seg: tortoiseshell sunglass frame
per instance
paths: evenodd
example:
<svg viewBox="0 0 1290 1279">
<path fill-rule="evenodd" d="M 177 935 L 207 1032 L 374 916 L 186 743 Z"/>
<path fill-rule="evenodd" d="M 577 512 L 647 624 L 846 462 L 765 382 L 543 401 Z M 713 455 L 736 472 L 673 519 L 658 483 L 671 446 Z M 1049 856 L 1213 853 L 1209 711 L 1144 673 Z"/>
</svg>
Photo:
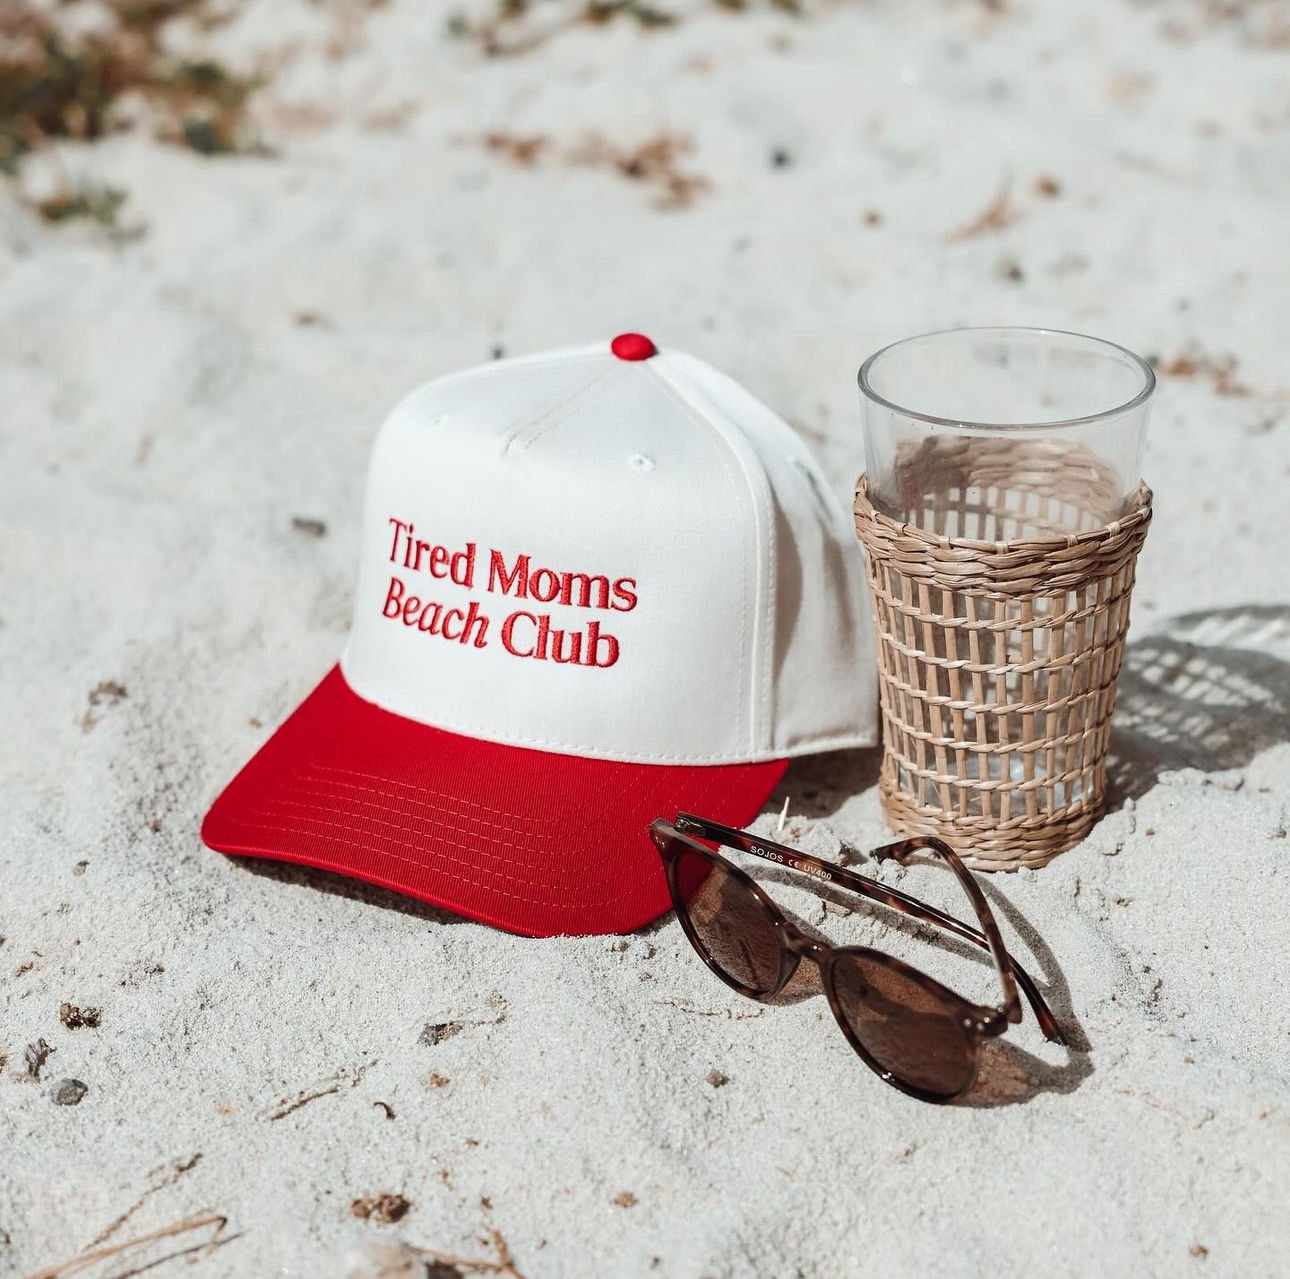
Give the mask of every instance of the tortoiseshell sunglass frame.
<svg viewBox="0 0 1290 1279">
<path fill-rule="evenodd" d="M 908 1095 L 934 1103 L 948 1102 L 969 1091 L 976 1079 L 981 1041 L 1000 1035 L 1022 1019 L 1018 986 L 1033 1009 L 1045 1039 L 1064 1046 L 1068 1041 L 1034 981 L 1007 952 L 992 911 L 979 885 L 952 848 L 936 837 L 919 836 L 875 848 L 869 855 L 880 861 L 889 859 L 904 863 L 916 853 L 932 853 L 948 865 L 968 895 L 980 925 L 979 930 L 925 902 L 850 869 L 750 833 L 684 812 L 670 822 L 660 819 L 651 824 L 651 836 L 662 859 L 673 904 L 688 939 L 713 973 L 742 995 L 763 1001 L 774 998 L 789 983 L 803 958 L 816 962 L 830 1007 L 853 1049 L 884 1081 Z M 752 876 L 698 840 L 735 849 L 839 887 L 846 888 L 895 911 L 942 928 L 990 954 L 1003 988 L 1003 1001 L 996 1006 L 971 1003 L 936 980 L 894 956 L 866 947 L 835 947 L 807 936 L 787 918 Z M 882 965 L 920 986 L 960 1020 L 965 1032 L 965 1051 L 969 1054 L 967 1082 L 953 1094 L 935 1093 L 902 1078 L 878 1062 L 861 1041 L 843 1011 L 832 977 L 835 962 L 849 953 Z M 742 984 L 712 958 L 697 932 L 677 879 L 678 858 L 685 847 L 718 864 L 757 899 L 776 928 L 781 950 L 779 977 L 772 989 L 759 991 Z"/>
</svg>

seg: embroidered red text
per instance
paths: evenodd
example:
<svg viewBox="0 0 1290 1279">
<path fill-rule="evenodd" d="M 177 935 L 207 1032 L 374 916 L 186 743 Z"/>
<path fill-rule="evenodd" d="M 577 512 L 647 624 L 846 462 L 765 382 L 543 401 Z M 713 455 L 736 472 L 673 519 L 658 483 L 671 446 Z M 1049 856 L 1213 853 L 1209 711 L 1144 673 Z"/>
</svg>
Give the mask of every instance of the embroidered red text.
<svg viewBox="0 0 1290 1279">
<path fill-rule="evenodd" d="M 628 613 L 638 607 L 637 578 L 558 569 L 536 564 L 529 553 L 508 554 L 496 548 L 487 548 L 487 580 L 476 582 L 476 567 L 482 568 L 482 553 L 474 540 L 453 546 L 418 537 L 414 522 L 389 516 L 389 560 L 399 571 L 390 576 L 381 615 L 408 629 L 479 649 L 489 647 L 491 620 L 474 598 L 452 603 L 453 587 L 570 609 Z M 515 609 L 497 627 L 502 648 L 516 658 L 608 670 L 620 661 L 620 639 L 602 628 L 598 619 L 583 623 L 564 614 Z M 410 593 L 408 574 L 423 574 L 444 584 L 450 602 Z"/>
<path fill-rule="evenodd" d="M 611 667 L 618 661 L 620 650 L 618 641 L 612 634 L 602 633 L 598 620 L 589 622 L 584 631 L 569 630 L 552 626 L 550 616 L 545 614 L 536 615 L 525 611 L 516 611 L 507 617 L 501 628 L 501 641 L 506 650 L 514 656 L 538 660 L 603 668 Z"/>
<path fill-rule="evenodd" d="M 455 584 L 468 588 L 473 587 L 476 544 L 469 541 L 462 550 L 452 551 L 443 545 L 416 538 L 414 525 L 391 517 L 388 522 L 393 528 L 393 532 L 389 560 L 413 571 L 424 571 L 436 579 L 450 578 Z"/>
<path fill-rule="evenodd" d="M 480 613 L 478 602 L 471 600 L 467 609 L 456 607 L 445 607 L 440 603 L 408 594 L 405 585 L 399 577 L 392 575 L 383 609 L 383 615 L 387 618 L 400 620 L 404 626 L 462 644 L 472 643 L 477 648 L 485 648 L 487 641 L 488 619 Z"/>
<path fill-rule="evenodd" d="M 545 567 L 532 568 L 530 555 L 518 554 L 508 569 L 504 553 L 495 549 L 490 552 L 488 591 L 544 603 L 557 602 L 564 605 L 628 612 L 637 606 L 636 582 L 635 578 L 621 577 L 611 583 L 607 576 L 565 571 L 560 573 Z"/>
</svg>

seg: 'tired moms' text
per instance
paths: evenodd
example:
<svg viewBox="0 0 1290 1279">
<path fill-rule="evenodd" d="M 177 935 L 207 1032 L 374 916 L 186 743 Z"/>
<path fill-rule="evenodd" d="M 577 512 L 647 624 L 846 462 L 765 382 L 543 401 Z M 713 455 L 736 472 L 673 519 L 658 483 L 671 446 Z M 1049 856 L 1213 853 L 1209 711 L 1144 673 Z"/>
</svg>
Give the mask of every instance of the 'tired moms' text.
<svg viewBox="0 0 1290 1279">
<path fill-rule="evenodd" d="M 484 555 L 472 540 L 457 548 L 419 538 L 412 522 L 390 517 L 391 539 L 388 560 L 405 571 L 391 574 L 381 615 L 424 634 L 476 648 L 489 647 L 493 620 L 475 597 L 458 606 L 413 594 L 404 576 L 415 573 L 462 588 L 529 602 L 624 614 L 637 608 L 637 579 L 535 566 L 527 553 L 508 554 L 495 548 L 487 548 L 486 577 Z M 519 607 L 506 615 L 497 628 L 497 640 L 506 652 L 515 657 L 597 668 L 614 667 L 621 655 L 620 641 L 594 618 L 579 627 L 557 626 L 552 613 Z"/>
</svg>

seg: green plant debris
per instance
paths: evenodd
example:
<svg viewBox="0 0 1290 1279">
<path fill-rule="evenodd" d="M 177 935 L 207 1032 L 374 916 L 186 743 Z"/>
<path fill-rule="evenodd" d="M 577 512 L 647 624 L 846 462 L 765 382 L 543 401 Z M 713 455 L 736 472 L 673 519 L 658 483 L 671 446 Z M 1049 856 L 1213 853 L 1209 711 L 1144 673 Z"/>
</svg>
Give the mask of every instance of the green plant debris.
<svg viewBox="0 0 1290 1279">
<path fill-rule="evenodd" d="M 219 20 L 207 10 L 207 0 L 108 0 L 113 23 L 92 33 L 72 35 L 59 27 L 56 11 L 49 14 L 27 0 L 8 0 L 0 6 L 0 171 L 14 173 L 23 157 L 49 139 L 93 140 L 124 126 L 113 111 L 124 94 L 143 98 L 159 138 L 206 154 L 222 154 L 255 148 L 245 116 L 246 104 L 260 82 L 233 73 L 214 60 L 177 60 L 162 50 L 162 27 L 174 17 L 187 16 L 208 27 Z"/>
<path fill-rule="evenodd" d="M 110 229 L 117 227 L 117 214 L 127 198 L 127 192 L 112 186 L 87 183 L 34 201 L 32 206 L 44 221 L 56 224 L 78 219 L 86 219 Z"/>
<path fill-rule="evenodd" d="M 760 7 L 767 8 L 796 17 L 804 16 L 804 8 L 801 0 L 714 0 L 715 4 L 720 8 L 734 12 L 748 12 Z"/>
<path fill-rule="evenodd" d="M 533 50 L 561 34 L 580 26 L 603 27 L 621 18 L 635 23 L 640 29 L 651 30 L 679 25 L 683 18 L 671 9 L 650 0 L 581 0 L 577 3 L 556 5 L 553 0 L 494 0 L 491 11 L 474 19 L 456 10 L 446 19 L 445 32 L 450 38 L 473 41 L 488 56 L 512 56 Z M 802 0 L 710 0 L 714 8 L 739 13 L 768 9 L 796 17 L 804 15 Z"/>
<path fill-rule="evenodd" d="M 620 3 L 615 0 L 589 0 L 582 12 L 582 21 L 592 25 L 609 21 L 620 15 L 633 19 L 643 28 L 655 28 L 674 25 L 679 21 L 676 15 L 655 6 L 635 0 Z"/>
</svg>

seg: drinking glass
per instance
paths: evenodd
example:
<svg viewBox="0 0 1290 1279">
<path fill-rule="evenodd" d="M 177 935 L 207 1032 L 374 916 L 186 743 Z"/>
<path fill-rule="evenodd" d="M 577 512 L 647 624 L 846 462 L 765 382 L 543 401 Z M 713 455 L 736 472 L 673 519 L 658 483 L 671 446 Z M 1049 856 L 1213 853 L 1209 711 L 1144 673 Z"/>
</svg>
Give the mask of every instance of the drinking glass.
<svg viewBox="0 0 1290 1279">
<path fill-rule="evenodd" d="M 1095 529 L 1128 512 L 1139 486 L 1144 435 L 1155 378 L 1150 366 L 1134 353 L 1102 339 L 1061 331 L 1024 328 L 977 328 L 944 331 L 905 339 L 870 355 L 860 369 L 868 490 L 875 507 L 894 518 L 944 536 L 1006 541 L 1019 537 L 1078 533 Z"/>
<path fill-rule="evenodd" d="M 958 848 L 975 868 L 1036 867 L 1083 837 L 1104 808 L 1106 755 L 1137 557 L 1149 526 L 1152 496 L 1140 479 L 1144 432 L 1155 381 L 1150 365 L 1126 349 L 1101 339 L 1052 330 L 991 328 L 953 330 L 905 339 L 875 353 L 859 369 L 867 463 L 856 496 L 856 528 L 864 547 L 877 634 L 884 755 L 879 789 L 890 821 L 902 834 L 935 835 Z"/>
</svg>

